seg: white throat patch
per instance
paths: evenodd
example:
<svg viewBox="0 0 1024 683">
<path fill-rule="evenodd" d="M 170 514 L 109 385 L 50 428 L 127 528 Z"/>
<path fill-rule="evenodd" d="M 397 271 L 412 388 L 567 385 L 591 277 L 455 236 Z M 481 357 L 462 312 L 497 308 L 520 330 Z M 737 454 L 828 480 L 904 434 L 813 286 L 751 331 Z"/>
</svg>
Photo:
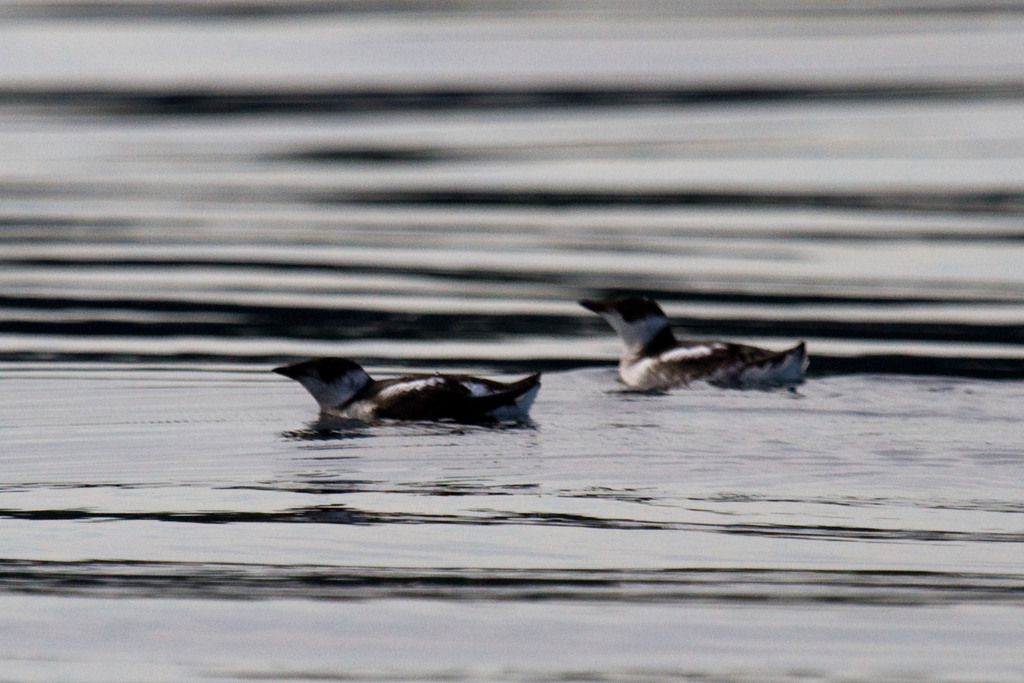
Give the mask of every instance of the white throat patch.
<svg viewBox="0 0 1024 683">
<path fill-rule="evenodd" d="M 652 315 L 630 322 L 625 321 L 616 310 L 601 314 L 619 336 L 626 350 L 630 352 L 637 352 L 645 346 L 663 330 L 669 327 L 667 317 L 660 315 Z"/>
<path fill-rule="evenodd" d="M 324 410 L 336 407 L 347 402 L 367 385 L 370 379 L 366 373 L 360 370 L 353 370 L 329 383 L 324 381 L 319 374 L 304 375 L 296 378 L 307 390 Z"/>
</svg>

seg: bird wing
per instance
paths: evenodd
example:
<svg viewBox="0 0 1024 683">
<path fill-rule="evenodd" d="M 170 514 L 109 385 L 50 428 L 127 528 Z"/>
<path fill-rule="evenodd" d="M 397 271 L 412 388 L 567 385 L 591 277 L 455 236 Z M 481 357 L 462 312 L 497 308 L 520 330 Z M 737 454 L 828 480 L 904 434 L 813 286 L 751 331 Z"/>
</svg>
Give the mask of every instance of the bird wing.
<svg viewBox="0 0 1024 683">
<path fill-rule="evenodd" d="M 466 421 L 479 419 L 495 409 L 514 404 L 517 399 L 539 383 L 540 374 L 536 373 L 516 382 L 504 383 L 475 377 L 446 375 L 412 376 L 383 381 L 375 397 L 378 404 L 375 413 L 377 418 L 388 419 L 435 420 L 447 418 Z"/>
</svg>

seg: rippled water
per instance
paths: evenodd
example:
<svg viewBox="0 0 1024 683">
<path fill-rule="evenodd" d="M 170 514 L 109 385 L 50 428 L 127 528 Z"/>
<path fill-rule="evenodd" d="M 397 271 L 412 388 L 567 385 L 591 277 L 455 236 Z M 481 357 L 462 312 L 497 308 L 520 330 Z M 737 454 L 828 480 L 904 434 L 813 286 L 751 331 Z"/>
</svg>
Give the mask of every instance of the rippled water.
<svg viewBox="0 0 1024 683">
<path fill-rule="evenodd" d="M 0 198 L 0 678 L 7 680 L 378 680 L 1009 681 L 1024 678 L 1024 440 L 1020 430 L 1024 377 L 1024 17 L 1015 6 L 781 2 L 702 9 L 682 3 L 439 3 L 255 2 L 246 6 L 188 1 L 176 3 L 12 3 L 0 9 Z M 268 371 L 277 363 L 326 354 L 354 357 L 375 374 L 454 369 L 507 378 L 538 369 L 546 374 L 529 423 L 496 428 L 447 424 L 318 424 L 312 399 L 297 385 Z M 725 391 L 701 386 L 661 395 L 621 393 L 614 382 L 618 343 L 602 321 L 573 303 L 582 297 L 648 292 L 691 334 L 779 347 L 806 338 L 811 353 L 810 380 L 794 391 Z"/>
<path fill-rule="evenodd" d="M 313 419 L 312 402 L 298 387 L 259 368 L 170 369 L 16 364 L 2 369 L 5 391 L 20 398 L 3 409 L 6 457 L 0 507 L 5 549 L 0 575 L 7 632 L 2 656 L 16 676 L 99 678 L 115 667 L 127 678 L 515 678 L 717 678 L 760 679 L 933 677 L 1009 681 L 1019 672 L 1024 581 L 1018 551 L 1022 543 L 1019 408 L 1024 392 L 1021 383 L 866 375 L 812 380 L 795 393 L 701 389 L 658 396 L 613 392 L 612 369 L 549 373 L 530 424 L 497 429 L 446 424 L 322 427 Z"/>
</svg>

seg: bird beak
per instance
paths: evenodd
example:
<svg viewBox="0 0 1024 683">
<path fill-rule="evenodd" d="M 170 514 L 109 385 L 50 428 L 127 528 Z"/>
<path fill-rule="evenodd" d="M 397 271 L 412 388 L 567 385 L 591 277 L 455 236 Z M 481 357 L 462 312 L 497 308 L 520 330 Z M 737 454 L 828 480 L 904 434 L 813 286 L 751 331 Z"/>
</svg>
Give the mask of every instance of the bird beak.
<svg viewBox="0 0 1024 683">
<path fill-rule="evenodd" d="M 595 313 L 600 314 L 606 312 L 607 308 L 606 304 L 601 301 L 583 299 L 578 302 L 581 306 Z"/>
<path fill-rule="evenodd" d="M 273 369 L 272 372 L 282 375 L 291 379 L 296 379 L 299 373 L 294 366 L 282 366 Z"/>
</svg>

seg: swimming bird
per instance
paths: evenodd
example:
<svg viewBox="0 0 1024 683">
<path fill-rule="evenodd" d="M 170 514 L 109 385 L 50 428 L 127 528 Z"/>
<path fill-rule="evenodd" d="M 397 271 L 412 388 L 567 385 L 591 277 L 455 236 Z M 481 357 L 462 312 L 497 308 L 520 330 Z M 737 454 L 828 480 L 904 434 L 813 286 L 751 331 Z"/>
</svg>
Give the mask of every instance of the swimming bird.
<svg viewBox="0 0 1024 683">
<path fill-rule="evenodd" d="M 619 366 L 619 377 L 624 384 L 636 390 L 665 390 L 686 385 L 693 381 L 701 380 L 715 386 L 731 388 L 772 385 L 789 385 L 801 383 L 808 362 L 805 342 L 801 342 L 792 348 L 779 352 L 757 347 L 722 341 L 694 341 L 677 339 L 670 328 L 667 316 L 656 302 L 648 297 L 630 297 L 604 300 L 580 300 L 579 305 L 602 316 L 617 333 L 624 347 Z"/>
<path fill-rule="evenodd" d="M 344 358 L 323 357 L 276 368 L 272 371 L 297 381 L 316 399 L 323 415 L 369 421 L 389 419 L 427 421 L 449 419 L 464 422 L 524 420 L 540 388 L 540 372 L 510 383 L 463 375 L 425 374 L 378 380 L 371 378 L 359 364 Z"/>
</svg>

